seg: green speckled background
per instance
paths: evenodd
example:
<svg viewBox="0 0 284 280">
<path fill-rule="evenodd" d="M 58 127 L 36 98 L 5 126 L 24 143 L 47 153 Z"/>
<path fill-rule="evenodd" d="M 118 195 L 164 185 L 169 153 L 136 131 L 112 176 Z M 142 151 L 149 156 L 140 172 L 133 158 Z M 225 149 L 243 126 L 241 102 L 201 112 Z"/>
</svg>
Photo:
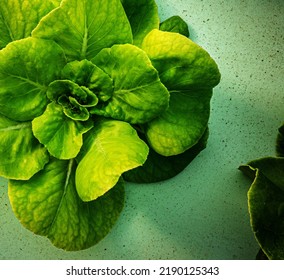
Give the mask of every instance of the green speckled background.
<svg viewBox="0 0 284 280">
<path fill-rule="evenodd" d="M 275 154 L 274 147 L 277 130 L 284 120 L 284 0 L 254 0 L 246 1 L 198 0 L 157 0 L 162 20 L 177 14 L 183 17 L 189 25 L 192 39 L 205 48 L 218 63 L 222 76 L 221 82 L 214 92 L 210 122 L 210 135 L 207 149 L 202 152 L 186 170 L 173 179 L 161 183 L 145 185 L 126 184 L 126 206 L 118 222 L 109 235 L 96 246 L 80 252 L 67 252 L 54 248 L 48 239 L 34 235 L 22 227 L 12 213 L 7 197 L 7 181 L 0 178 L 0 259 L 254 259 L 258 249 L 249 225 L 246 195 L 250 182 L 237 169 L 239 165 L 256 158 Z"/>
</svg>

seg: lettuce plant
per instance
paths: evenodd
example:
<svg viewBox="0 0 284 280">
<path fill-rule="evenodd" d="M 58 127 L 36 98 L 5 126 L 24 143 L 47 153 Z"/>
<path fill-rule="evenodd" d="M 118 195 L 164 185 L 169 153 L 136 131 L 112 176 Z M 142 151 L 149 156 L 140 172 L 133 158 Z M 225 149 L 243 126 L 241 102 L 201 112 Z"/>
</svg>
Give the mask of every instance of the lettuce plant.
<svg viewBox="0 0 284 280">
<path fill-rule="evenodd" d="M 9 179 L 8 194 L 15 215 L 25 227 L 37 234 L 47 236 L 55 246 L 68 250 L 81 250 L 96 244 L 110 231 L 122 210 L 124 202 L 124 182 L 156 182 L 175 176 L 205 147 L 208 134 L 208 123 L 212 90 L 219 82 L 220 74 L 216 64 L 206 51 L 189 39 L 187 24 L 177 15 L 160 24 L 156 3 L 152 0 L 62 0 L 30 0 L 5 0 L 0 2 L 0 158 L 0 175 Z"/>
<path fill-rule="evenodd" d="M 262 256 L 262 258 L 275 259 L 284 259 L 284 123 L 279 129 L 276 147 L 277 155 L 274 157 L 267 157 L 258 159 L 250 162 L 246 165 L 240 166 L 240 170 L 254 180 L 248 192 L 248 202 L 251 226 L 257 241 L 260 246 L 261 250 L 258 256 Z"/>
</svg>

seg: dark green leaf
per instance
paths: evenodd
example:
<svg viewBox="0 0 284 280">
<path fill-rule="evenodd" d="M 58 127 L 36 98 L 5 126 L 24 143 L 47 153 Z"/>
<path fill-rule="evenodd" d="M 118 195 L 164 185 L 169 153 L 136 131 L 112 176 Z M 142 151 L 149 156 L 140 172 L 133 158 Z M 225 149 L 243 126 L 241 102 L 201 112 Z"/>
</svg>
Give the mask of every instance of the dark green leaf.
<svg viewBox="0 0 284 280">
<path fill-rule="evenodd" d="M 133 44 L 134 44 L 140 47 L 144 38 L 151 30 L 159 28 L 159 21 L 158 8 L 154 0 L 141 0 L 137 1 L 129 0 L 121 0 L 125 11 L 129 21 L 131 25 L 133 36 Z"/>
<path fill-rule="evenodd" d="M 247 174 L 254 175 L 254 180 L 248 192 L 248 200 L 251 225 L 256 238 L 263 252 L 267 255 L 269 259 L 284 259 L 284 175 L 284 158 L 273 158 L 269 157 L 250 162 L 248 165 L 242 166 L 239 168 Z"/>
<path fill-rule="evenodd" d="M 175 176 L 183 170 L 206 146 L 208 135 L 208 130 L 207 130 L 197 144 L 183 153 L 175 156 L 163 156 L 157 153 L 152 149 L 150 148 L 149 154 L 147 160 L 142 166 L 126 172 L 123 174 L 123 178 L 127 181 L 138 183 L 150 183 L 157 182 L 171 178 Z"/>
<path fill-rule="evenodd" d="M 257 254 L 256 256 L 256 260 L 268 260 L 268 258 L 264 252 L 263 253 L 262 249 L 260 249 Z"/>
<path fill-rule="evenodd" d="M 180 17 L 178 16 L 172 16 L 160 24 L 160 30 L 163 31 L 173 32 L 178 33 L 187 37 L 189 37 L 189 31 L 187 23 Z"/>
</svg>

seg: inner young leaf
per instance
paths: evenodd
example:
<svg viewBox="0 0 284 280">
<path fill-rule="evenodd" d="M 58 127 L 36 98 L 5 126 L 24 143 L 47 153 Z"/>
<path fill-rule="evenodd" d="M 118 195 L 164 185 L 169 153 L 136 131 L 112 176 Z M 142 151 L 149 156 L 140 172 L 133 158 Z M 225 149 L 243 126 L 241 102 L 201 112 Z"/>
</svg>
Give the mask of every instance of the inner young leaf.
<svg viewBox="0 0 284 280">
<path fill-rule="evenodd" d="M 90 61 L 85 59 L 80 61 L 73 61 L 69 63 L 63 68 L 62 73 L 62 78 L 65 79 L 70 80 L 74 82 L 83 88 L 87 88 L 87 89 L 92 91 L 97 96 L 99 100 L 104 102 L 108 100 L 112 96 L 113 92 L 113 80 L 102 70 L 95 65 Z"/>
</svg>

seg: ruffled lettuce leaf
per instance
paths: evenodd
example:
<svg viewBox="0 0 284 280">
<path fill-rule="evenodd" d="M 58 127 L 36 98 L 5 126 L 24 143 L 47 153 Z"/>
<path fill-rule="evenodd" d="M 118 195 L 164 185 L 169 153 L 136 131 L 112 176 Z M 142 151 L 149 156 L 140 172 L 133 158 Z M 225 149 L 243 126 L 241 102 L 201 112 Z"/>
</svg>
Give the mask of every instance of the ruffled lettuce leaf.
<svg viewBox="0 0 284 280">
<path fill-rule="evenodd" d="M 161 23 L 159 28 L 161 31 L 165 31 L 178 33 L 184 35 L 184 36 L 189 37 L 189 31 L 187 23 L 180 17 L 178 16 L 172 16 Z"/>
<path fill-rule="evenodd" d="M 83 134 L 90 130 L 93 125 L 93 121 L 85 122 L 75 121 L 67 117 L 64 113 L 62 107 L 54 102 L 51 102 L 47 107 L 44 113 L 39 117 L 35 118 L 32 122 L 32 127 L 33 133 L 38 140 L 45 146 L 51 155 L 59 159 L 71 159 L 76 157 L 80 150 L 83 143 Z"/>
<path fill-rule="evenodd" d="M 68 117 L 76 121 L 85 121 L 89 119 L 89 112 L 87 108 L 92 107 L 97 105 L 98 101 L 97 96 L 85 86 L 81 86 L 69 80 L 56 80 L 49 84 L 47 92 L 47 97 L 52 101 L 56 102 L 62 106 L 64 114 Z"/>
<path fill-rule="evenodd" d="M 36 28 L 32 31 L 32 36 L 47 39 L 51 39 L 58 43 L 64 50 L 69 61 L 86 59 L 90 60 L 99 52 L 104 48 L 109 47 L 115 44 L 132 43 L 132 34 L 130 25 L 123 8 L 120 0 L 99 0 L 95 1 L 67 0 L 63 0 L 59 8 L 55 9 L 42 19 Z"/>
<path fill-rule="evenodd" d="M 97 96 L 86 87 L 82 86 L 80 86 L 72 81 L 68 80 L 56 80 L 49 84 L 47 92 L 47 97 L 52 101 L 59 101 L 62 96 L 75 98 L 80 106 L 85 107 L 91 107 L 97 105 L 98 101 Z"/>
<path fill-rule="evenodd" d="M 97 122 L 95 127 L 87 133 L 84 139 L 84 144 L 77 158 L 79 163 L 76 172 L 76 186 L 78 194 L 83 201 L 88 201 L 96 199 L 101 196 L 114 187 L 123 173 L 129 170 L 142 165 L 146 160 L 148 153 L 148 147 L 138 136 L 134 128 L 129 124 L 125 122 L 114 120 L 102 120 Z"/>
<path fill-rule="evenodd" d="M 88 202 L 83 202 L 79 197 L 76 190 L 74 177 L 75 173 L 76 164 L 74 160 L 66 161 L 51 159 L 44 169 L 27 181 L 18 181 L 10 180 L 8 192 L 13 211 L 22 224 L 24 226 L 36 234 L 46 236 L 57 247 L 67 250 L 81 250 L 93 246 L 106 236 L 116 221 L 123 207 L 124 201 L 124 192 L 123 181 L 120 180 L 108 193 L 94 201 Z"/>
<path fill-rule="evenodd" d="M 0 29 L 1 33 L 0 40 L 0 49 L 3 48 L 10 42 L 28 37 L 30 36 L 32 31 L 36 26 L 42 17 L 49 13 L 53 9 L 59 6 L 61 0 L 28 0 L 30 1 L 22 0 L 0 0 Z"/>
<path fill-rule="evenodd" d="M 32 126 L 30 122 L 19 122 L 11 120 L 0 114 L 0 163 L 0 176 L 2 176 L 11 179 L 26 180 L 31 178 L 34 174 L 43 169 L 45 164 L 49 161 L 49 156 L 47 151 L 38 141 L 33 135 L 32 130 Z"/>
<path fill-rule="evenodd" d="M 170 104 L 168 109 L 162 114 L 145 125 L 145 128 L 148 141 L 152 148 L 161 155 L 168 156 L 176 155 L 182 153 L 197 143 L 204 133 L 207 127 L 210 110 L 210 100 L 212 93 L 212 88 L 218 84 L 220 79 L 220 74 L 217 65 L 207 52 L 189 39 L 177 33 L 167 32 L 157 30 L 153 30 L 144 39 L 142 46 L 150 58 L 155 68 L 158 70 L 160 79 L 170 92 Z"/>
<path fill-rule="evenodd" d="M 137 1 L 129 0 L 121 0 L 122 3 L 127 16 L 130 23 L 133 35 L 133 44 L 140 47 L 144 38 L 151 30 L 159 28 L 159 21 L 160 23 L 158 12 L 158 8 L 154 0 L 141 0 Z"/>
<path fill-rule="evenodd" d="M 91 62 L 85 59 L 80 61 L 73 61 L 67 64 L 62 71 L 62 78 L 67 79 L 76 83 L 80 86 L 84 86 L 91 90 L 91 91 L 95 93 L 99 100 L 106 101 L 111 98 L 113 91 L 113 80 L 106 73 Z M 91 103 L 87 100 L 86 105 L 88 105 Z"/>
<path fill-rule="evenodd" d="M 137 47 L 129 44 L 117 45 L 103 50 L 91 61 L 109 75 L 113 81 L 114 87 L 113 95 L 107 102 L 103 103 L 91 110 L 92 113 L 119 120 L 122 120 L 134 124 L 147 122 L 160 114 L 168 107 L 169 98 L 169 94 L 167 90 L 160 80 L 157 71 L 152 65 L 146 53 Z"/>
<path fill-rule="evenodd" d="M 33 38 L 28 38 L 10 43 L 8 46 L 0 51 L 0 113 L 13 120 L 24 121 L 31 120 L 43 113 L 48 102 L 46 95 L 47 86 L 51 82 L 59 78 L 61 70 L 66 63 L 66 59 L 62 50 L 57 44 L 51 41 Z"/>
<path fill-rule="evenodd" d="M 128 171 L 123 174 L 123 177 L 126 181 L 138 183 L 150 183 L 157 182 L 169 179 L 175 176 L 185 169 L 192 160 L 206 147 L 208 135 L 208 129 L 206 131 L 198 143 L 181 154 L 173 156 L 163 156 L 154 151 L 152 148 L 149 148 L 149 154 L 146 161 L 143 165 L 132 170 Z"/>
<path fill-rule="evenodd" d="M 284 259 L 284 158 L 280 157 L 278 158 L 268 157 L 250 162 L 246 165 L 241 166 L 240 169 L 254 180 L 248 192 L 248 201 L 251 224 L 252 229 L 259 244 L 263 252 L 267 255 L 269 259 Z"/>
</svg>

